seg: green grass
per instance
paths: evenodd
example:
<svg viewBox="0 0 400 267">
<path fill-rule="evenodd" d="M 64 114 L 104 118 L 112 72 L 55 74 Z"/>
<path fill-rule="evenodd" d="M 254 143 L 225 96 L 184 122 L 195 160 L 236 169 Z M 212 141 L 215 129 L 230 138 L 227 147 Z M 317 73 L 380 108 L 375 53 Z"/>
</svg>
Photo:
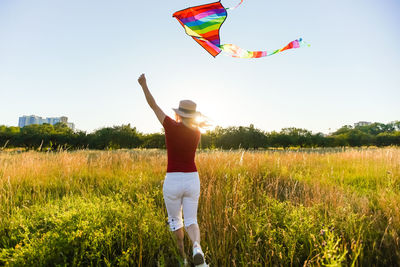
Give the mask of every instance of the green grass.
<svg viewBox="0 0 400 267">
<path fill-rule="evenodd" d="M 400 148 L 350 150 L 242 152 L 207 151 L 199 153 L 196 159 L 201 181 L 201 193 L 198 216 L 202 239 L 202 245 L 208 263 L 213 266 L 338 266 L 342 265 L 367 266 L 400 266 Z M 162 184 L 166 167 L 166 152 L 156 150 L 134 150 L 130 151 L 87 151 L 52 153 L 0 153 L 0 265 L 16 266 L 178 266 L 181 260 L 166 222 L 166 212 L 162 196 Z M 187 237 L 184 244 L 190 255 L 190 243 Z"/>
</svg>

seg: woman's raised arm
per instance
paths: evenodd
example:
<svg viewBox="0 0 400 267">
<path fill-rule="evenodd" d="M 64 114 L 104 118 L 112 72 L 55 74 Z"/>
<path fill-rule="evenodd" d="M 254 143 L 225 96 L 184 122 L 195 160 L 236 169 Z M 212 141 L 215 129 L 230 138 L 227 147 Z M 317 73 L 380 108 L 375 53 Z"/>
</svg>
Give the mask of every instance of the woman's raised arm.
<svg viewBox="0 0 400 267">
<path fill-rule="evenodd" d="M 146 98 L 147 102 L 152 109 L 156 115 L 161 124 L 163 124 L 164 120 L 166 115 L 165 114 L 157 104 L 149 90 L 147 84 L 145 74 L 141 74 L 139 78 L 138 77 L 138 81 L 142 88 Z"/>
</svg>

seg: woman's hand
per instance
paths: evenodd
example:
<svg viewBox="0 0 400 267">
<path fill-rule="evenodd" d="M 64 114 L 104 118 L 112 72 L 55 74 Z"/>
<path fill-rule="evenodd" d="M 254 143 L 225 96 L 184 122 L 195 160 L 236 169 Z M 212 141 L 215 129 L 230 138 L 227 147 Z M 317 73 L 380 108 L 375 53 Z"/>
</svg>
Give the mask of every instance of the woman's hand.
<svg viewBox="0 0 400 267">
<path fill-rule="evenodd" d="M 141 74 L 139 78 L 138 77 L 138 82 L 142 87 L 147 86 L 147 84 L 145 74 Z"/>
</svg>

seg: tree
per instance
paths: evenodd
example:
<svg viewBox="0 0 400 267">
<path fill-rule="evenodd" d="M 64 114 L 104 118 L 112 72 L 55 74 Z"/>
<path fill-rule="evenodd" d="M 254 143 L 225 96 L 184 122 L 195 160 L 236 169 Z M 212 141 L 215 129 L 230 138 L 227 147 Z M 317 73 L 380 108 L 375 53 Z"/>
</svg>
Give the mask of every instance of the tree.
<svg viewBox="0 0 400 267">
<path fill-rule="evenodd" d="M 381 133 L 377 135 L 376 140 L 376 144 L 379 146 L 387 146 L 394 145 L 399 146 L 400 144 L 400 131 L 396 131 L 392 133 Z"/>
<path fill-rule="evenodd" d="M 140 136 L 135 127 L 131 128 L 130 124 L 126 125 L 110 127 L 103 128 L 98 130 L 94 133 L 90 135 L 90 147 L 98 149 L 106 149 L 131 148 L 135 148 L 139 147 L 142 143 Z"/>
<path fill-rule="evenodd" d="M 165 139 L 165 134 L 159 133 L 154 133 L 152 134 L 142 135 L 141 139 L 142 141 L 141 147 L 144 148 L 161 148 L 165 149 L 166 148 Z"/>
</svg>

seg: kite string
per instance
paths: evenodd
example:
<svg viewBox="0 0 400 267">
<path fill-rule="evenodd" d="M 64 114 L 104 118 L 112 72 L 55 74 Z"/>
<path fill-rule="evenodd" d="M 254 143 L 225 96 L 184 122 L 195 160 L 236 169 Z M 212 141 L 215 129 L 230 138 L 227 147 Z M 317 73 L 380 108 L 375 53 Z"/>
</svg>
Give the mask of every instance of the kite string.
<svg viewBox="0 0 400 267">
<path fill-rule="evenodd" d="M 240 3 L 235 6 L 236 7 L 224 8 L 227 10 L 231 10 L 235 9 L 242 4 L 244 0 L 241 0 Z"/>
</svg>

